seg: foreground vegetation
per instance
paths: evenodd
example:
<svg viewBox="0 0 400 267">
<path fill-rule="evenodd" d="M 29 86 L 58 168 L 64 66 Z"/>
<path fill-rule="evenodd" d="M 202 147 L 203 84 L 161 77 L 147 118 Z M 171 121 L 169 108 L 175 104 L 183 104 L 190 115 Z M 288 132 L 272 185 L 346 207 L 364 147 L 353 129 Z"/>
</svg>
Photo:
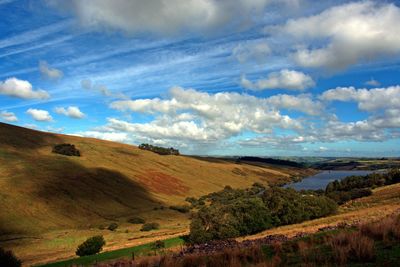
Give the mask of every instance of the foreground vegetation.
<svg viewBox="0 0 400 267">
<path fill-rule="evenodd" d="M 320 232 L 316 234 L 295 238 L 285 241 L 257 242 L 249 243 L 245 246 L 238 245 L 232 248 L 219 249 L 209 252 L 195 250 L 191 253 L 185 253 L 171 254 L 142 258 L 136 261 L 118 261 L 114 263 L 98 265 L 102 266 L 135 266 L 148 267 L 152 266 L 165 267 L 178 267 L 189 266 L 194 267 L 207 266 L 211 267 L 218 266 L 232 267 L 243 266 L 397 266 L 400 259 L 400 215 L 397 213 L 377 222 L 358 225 Z"/>
</svg>

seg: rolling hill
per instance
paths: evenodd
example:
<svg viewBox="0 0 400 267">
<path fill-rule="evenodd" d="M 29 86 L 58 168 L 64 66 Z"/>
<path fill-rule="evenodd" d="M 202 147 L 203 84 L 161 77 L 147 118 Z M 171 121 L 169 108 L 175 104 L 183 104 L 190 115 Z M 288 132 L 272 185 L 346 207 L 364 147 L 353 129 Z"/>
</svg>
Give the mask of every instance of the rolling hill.
<svg viewBox="0 0 400 267">
<path fill-rule="evenodd" d="M 42 132 L 1 123 L 0 125 L 0 245 L 14 249 L 19 256 L 30 262 L 45 258 L 53 252 L 59 256 L 72 254 L 76 243 L 87 235 L 89 231 L 111 222 L 123 223 L 131 216 L 139 215 L 147 219 L 161 222 L 160 233 L 166 233 L 167 229 L 174 230 L 171 234 L 187 230 L 188 218 L 178 212 L 161 208 L 170 206 L 183 204 L 186 197 L 192 196 L 196 197 L 219 190 L 228 185 L 235 187 L 247 187 L 255 182 L 275 184 L 289 181 L 295 177 L 308 175 L 313 170 L 276 165 L 258 166 L 223 160 L 209 160 L 205 158 L 172 155 L 164 156 L 140 149 L 135 146 L 100 140 Z M 81 151 L 81 157 L 70 157 L 52 153 L 54 144 L 73 143 Z M 108 244 L 114 247 L 126 245 L 120 237 L 110 236 Z M 138 228 L 132 228 L 128 230 L 135 232 L 133 239 L 138 240 L 145 238 Z M 65 232 L 72 233 L 77 239 L 69 242 L 64 241 L 73 237 Z M 59 238 L 59 243 L 54 244 L 55 237 Z M 30 251 L 25 250 L 25 246 L 30 246 Z"/>
</svg>

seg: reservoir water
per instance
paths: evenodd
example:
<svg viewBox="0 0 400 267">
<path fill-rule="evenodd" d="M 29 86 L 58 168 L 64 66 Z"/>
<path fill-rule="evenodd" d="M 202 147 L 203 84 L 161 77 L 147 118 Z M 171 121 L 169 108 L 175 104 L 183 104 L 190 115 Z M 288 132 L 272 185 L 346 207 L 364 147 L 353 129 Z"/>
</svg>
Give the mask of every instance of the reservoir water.
<svg viewBox="0 0 400 267">
<path fill-rule="evenodd" d="M 304 178 L 302 181 L 285 185 L 284 187 L 288 187 L 292 188 L 296 190 L 311 190 L 326 189 L 327 184 L 335 180 L 340 180 L 346 177 L 356 175 L 366 175 L 371 173 L 375 171 L 354 170 L 350 171 L 349 170 L 337 171 L 323 171 L 315 175 Z"/>
</svg>

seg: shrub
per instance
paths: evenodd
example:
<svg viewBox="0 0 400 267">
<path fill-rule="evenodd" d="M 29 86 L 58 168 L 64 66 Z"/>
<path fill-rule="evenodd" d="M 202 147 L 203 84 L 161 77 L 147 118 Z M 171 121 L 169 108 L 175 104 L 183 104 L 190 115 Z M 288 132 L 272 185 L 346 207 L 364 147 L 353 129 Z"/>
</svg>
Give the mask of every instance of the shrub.
<svg viewBox="0 0 400 267">
<path fill-rule="evenodd" d="M 0 249 L 0 266 L 15 267 L 20 267 L 21 265 L 21 261 L 16 257 L 12 251 L 7 251 L 1 248 Z"/>
<path fill-rule="evenodd" d="M 139 217 L 133 217 L 129 219 L 128 218 L 128 222 L 132 224 L 144 224 L 145 222 L 145 220 L 143 218 Z"/>
<path fill-rule="evenodd" d="M 169 208 L 172 210 L 179 211 L 177 212 L 184 213 L 188 213 L 190 211 L 190 207 L 185 205 L 186 206 L 170 206 Z"/>
<path fill-rule="evenodd" d="M 77 150 L 73 144 L 59 144 L 54 146 L 52 152 L 55 153 L 64 155 L 69 156 L 81 156 L 80 152 L 78 149 Z"/>
<path fill-rule="evenodd" d="M 118 227 L 118 224 L 116 223 L 112 223 L 106 228 L 111 231 L 115 231 Z"/>
<path fill-rule="evenodd" d="M 160 225 L 157 223 L 153 222 L 151 223 L 147 223 L 143 224 L 143 227 L 142 225 L 141 231 L 149 231 L 159 229 Z"/>
<path fill-rule="evenodd" d="M 100 236 L 94 236 L 92 237 L 87 239 L 86 241 L 79 245 L 76 251 L 76 255 L 81 256 L 93 255 L 99 253 L 102 249 L 106 242 L 105 241 L 103 237 L 103 236 L 98 235 Z"/>
</svg>

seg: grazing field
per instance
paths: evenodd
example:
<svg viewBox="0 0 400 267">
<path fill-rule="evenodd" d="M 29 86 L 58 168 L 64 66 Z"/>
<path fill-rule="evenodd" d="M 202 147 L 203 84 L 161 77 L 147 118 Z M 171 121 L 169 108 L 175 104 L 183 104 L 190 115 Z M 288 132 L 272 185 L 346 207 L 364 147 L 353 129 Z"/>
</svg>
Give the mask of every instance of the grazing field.
<svg viewBox="0 0 400 267">
<path fill-rule="evenodd" d="M 169 155 L 163 156 L 128 145 L 88 138 L 46 133 L 0 123 L 0 204 L 0 246 L 13 250 L 17 256 L 21 258 L 26 265 L 64 259 L 73 256 L 77 245 L 88 237 L 97 234 L 103 234 L 106 240 L 105 251 L 137 245 L 182 234 L 187 231 L 189 222 L 188 215 L 167 208 L 172 205 L 183 205 L 186 197 L 196 197 L 220 190 L 227 185 L 237 188 L 249 187 L 255 182 L 266 184 L 279 184 L 290 181 L 296 177 L 309 175 L 314 170 L 292 167 L 270 166 L 257 166 L 245 164 L 237 164 L 232 161 Z M 126 223 L 133 216 L 141 216 L 148 222 L 157 222 L 161 226 L 158 231 L 140 232 L 140 226 Z M 64 143 L 73 144 L 80 152 L 81 156 L 68 156 L 52 153 L 53 146 Z M 112 221 L 120 225 L 116 231 L 104 230 Z"/>
</svg>

